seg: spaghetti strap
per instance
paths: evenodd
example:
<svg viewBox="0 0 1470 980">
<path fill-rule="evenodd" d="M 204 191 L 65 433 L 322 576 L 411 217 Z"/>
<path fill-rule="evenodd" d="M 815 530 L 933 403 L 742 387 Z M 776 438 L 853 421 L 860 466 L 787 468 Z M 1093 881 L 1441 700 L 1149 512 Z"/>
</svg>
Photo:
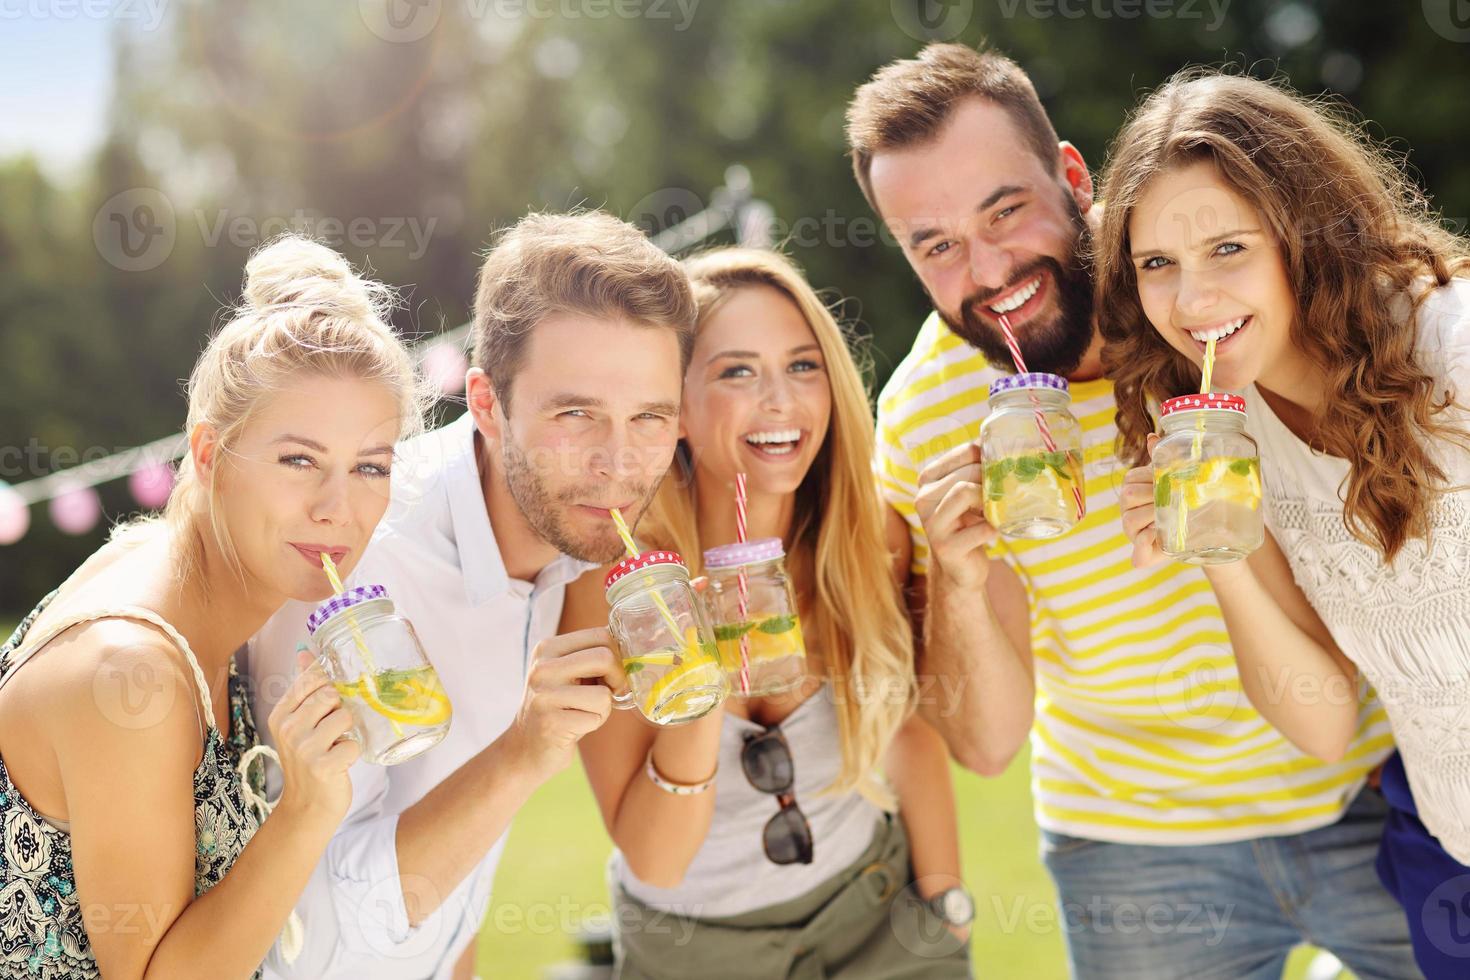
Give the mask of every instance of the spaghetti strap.
<svg viewBox="0 0 1470 980">
<path fill-rule="evenodd" d="M 0 679 L 0 688 L 22 666 L 49 643 L 66 631 L 84 623 L 108 619 L 127 619 L 145 622 L 161 630 L 184 654 L 190 666 L 203 706 L 203 721 L 209 730 L 215 728 L 215 718 L 209 686 L 202 670 L 189 644 L 180 632 L 155 612 L 138 606 L 121 606 L 72 615 L 48 629 L 35 642 L 24 642 Z"/>
<path fill-rule="evenodd" d="M 159 629 L 184 653 L 194 677 L 204 712 L 204 720 L 208 731 L 217 731 L 209 685 L 193 651 L 188 642 L 178 630 L 155 612 L 139 606 L 118 606 L 69 616 L 45 631 L 33 642 L 22 642 L 21 647 L 0 676 L 0 688 L 22 666 L 53 640 L 68 630 L 85 623 L 109 619 L 123 619 L 145 622 Z M 277 801 L 270 801 L 253 790 L 248 774 L 251 765 L 258 757 L 280 764 L 279 754 L 266 744 L 257 744 L 243 753 L 235 767 L 246 807 L 254 811 L 258 826 L 271 814 Z M 284 958 L 288 964 L 294 963 L 304 945 L 304 925 L 298 912 L 292 909 L 279 938 Z"/>
<path fill-rule="evenodd" d="M 205 674 L 185 637 L 155 611 L 135 606 L 109 606 L 70 616 L 58 609 L 56 625 L 48 625 L 46 612 L 62 588 L 47 594 L 0 647 L 0 685 L 65 631 L 88 622 L 111 619 L 133 620 L 160 630 L 186 656 L 199 693 L 194 702 L 196 713 L 203 707 L 210 717 L 199 719 L 204 735 L 202 754 L 192 776 L 194 826 L 194 894 L 196 898 L 220 884 L 273 808 L 263 795 L 264 780 L 254 784 L 248 775 L 253 762 L 279 759 L 270 748 L 260 745 L 246 686 L 231 666 L 228 688 L 229 708 L 228 735 L 215 724 L 213 700 Z M 6 948 L 10 962 L 27 962 L 38 980 L 101 980 L 88 936 L 73 869 L 71 829 L 47 821 L 14 787 L 4 760 L 0 758 L 0 812 L 7 834 L 5 859 L 0 861 L 0 894 L 14 896 L 17 915 L 6 920 Z M 293 908 L 277 941 L 287 963 L 297 959 L 306 935 L 302 918 Z M 24 843 L 21 860 L 12 861 L 10 832 L 15 827 Z M 261 979 L 262 970 L 256 969 L 253 980 Z"/>
</svg>

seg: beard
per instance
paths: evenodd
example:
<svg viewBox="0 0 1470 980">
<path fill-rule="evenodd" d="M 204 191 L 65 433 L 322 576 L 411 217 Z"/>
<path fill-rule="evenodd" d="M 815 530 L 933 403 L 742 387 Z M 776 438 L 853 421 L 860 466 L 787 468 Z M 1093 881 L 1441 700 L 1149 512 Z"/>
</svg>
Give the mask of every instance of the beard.
<svg viewBox="0 0 1470 980">
<path fill-rule="evenodd" d="M 1015 336 L 1028 371 L 1066 376 L 1074 372 L 1081 363 L 1093 339 L 1093 281 L 1091 265 L 1084 257 L 1089 253 L 1090 231 L 1072 196 L 1065 195 L 1077 232 L 1068 255 L 1061 260 L 1050 256 L 1042 256 L 1019 269 L 1003 287 L 979 291 L 964 300 L 959 311 L 947 311 L 933 304 L 954 333 L 981 352 L 992 367 L 1014 372 L 1013 358 L 998 322 L 999 315 L 986 309 L 988 302 L 1046 271 L 1056 287 L 1055 313 L 1035 313 Z"/>
<path fill-rule="evenodd" d="M 605 527 L 589 534 L 576 532 L 563 517 L 563 509 L 582 501 L 599 499 L 606 494 L 606 485 L 572 486 L 559 491 L 551 490 L 522 450 L 508 440 L 503 445 L 501 457 L 510 494 L 535 533 L 562 553 L 581 561 L 603 565 L 625 555 L 625 548 L 612 520 Z M 619 498 L 637 500 L 634 512 L 625 515 L 632 528 L 651 503 L 660 483 L 656 482 L 650 485 L 626 484 Z"/>
</svg>

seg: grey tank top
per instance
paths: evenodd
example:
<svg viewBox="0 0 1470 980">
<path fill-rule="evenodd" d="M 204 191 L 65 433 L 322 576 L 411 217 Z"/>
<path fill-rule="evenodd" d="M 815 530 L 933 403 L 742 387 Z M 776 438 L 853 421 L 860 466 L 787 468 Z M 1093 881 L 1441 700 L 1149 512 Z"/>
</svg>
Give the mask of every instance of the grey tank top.
<svg viewBox="0 0 1470 980">
<path fill-rule="evenodd" d="M 811 825 L 814 847 L 812 864 L 776 865 L 765 856 L 761 831 L 780 808 L 775 796 L 758 792 L 745 778 L 740 757 L 745 735 L 765 730 L 759 724 L 727 714 L 721 733 L 714 814 L 708 835 L 677 889 L 661 889 L 639 880 L 616 851 L 611 862 L 612 873 L 629 895 L 648 906 L 699 918 L 722 918 L 781 904 L 805 894 L 851 865 L 870 845 L 883 817 L 883 810 L 856 792 L 820 794 L 839 776 L 843 757 L 831 682 L 797 708 L 780 725 L 793 756 L 796 802 Z"/>
</svg>

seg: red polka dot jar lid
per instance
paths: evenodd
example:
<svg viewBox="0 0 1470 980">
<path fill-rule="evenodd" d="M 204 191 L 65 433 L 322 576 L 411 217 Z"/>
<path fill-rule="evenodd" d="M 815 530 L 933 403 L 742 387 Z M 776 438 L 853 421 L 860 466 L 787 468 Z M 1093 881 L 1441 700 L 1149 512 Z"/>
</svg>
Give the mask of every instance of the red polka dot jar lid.
<svg viewBox="0 0 1470 980">
<path fill-rule="evenodd" d="M 1245 400 L 1240 396 L 1224 393 L 1188 395 L 1172 398 L 1163 402 L 1161 408 L 1161 417 L 1167 417 L 1178 412 L 1202 410 L 1222 410 L 1246 414 Z"/>
<path fill-rule="evenodd" d="M 678 552 L 663 550 L 654 550 L 645 552 L 633 557 L 626 558 L 612 568 L 605 579 L 604 588 L 609 589 L 620 580 L 634 573 L 665 565 L 677 566 L 687 572 L 687 568 Z"/>
</svg>

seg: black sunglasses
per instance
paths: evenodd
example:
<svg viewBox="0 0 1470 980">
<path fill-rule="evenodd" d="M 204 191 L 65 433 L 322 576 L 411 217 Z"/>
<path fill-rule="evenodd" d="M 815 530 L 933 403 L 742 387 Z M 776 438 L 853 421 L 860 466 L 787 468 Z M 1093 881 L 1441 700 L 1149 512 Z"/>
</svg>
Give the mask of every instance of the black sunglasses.
<svg viewBox="0 0 1470 980">
<path fill-rule="evenodd" d="M 741 755 L 742 769 L 750 785 L 760 792 L 777 796 L 780 809 L 765 826 L 763 833 L 763 848 L 769 860 L 777 864 L 812 863 L 814 846 L 810 824 L 796 803 L 794 795 L 794 763 L 788 744 L 778 728 L 745 735 Z"/>
</svg>

